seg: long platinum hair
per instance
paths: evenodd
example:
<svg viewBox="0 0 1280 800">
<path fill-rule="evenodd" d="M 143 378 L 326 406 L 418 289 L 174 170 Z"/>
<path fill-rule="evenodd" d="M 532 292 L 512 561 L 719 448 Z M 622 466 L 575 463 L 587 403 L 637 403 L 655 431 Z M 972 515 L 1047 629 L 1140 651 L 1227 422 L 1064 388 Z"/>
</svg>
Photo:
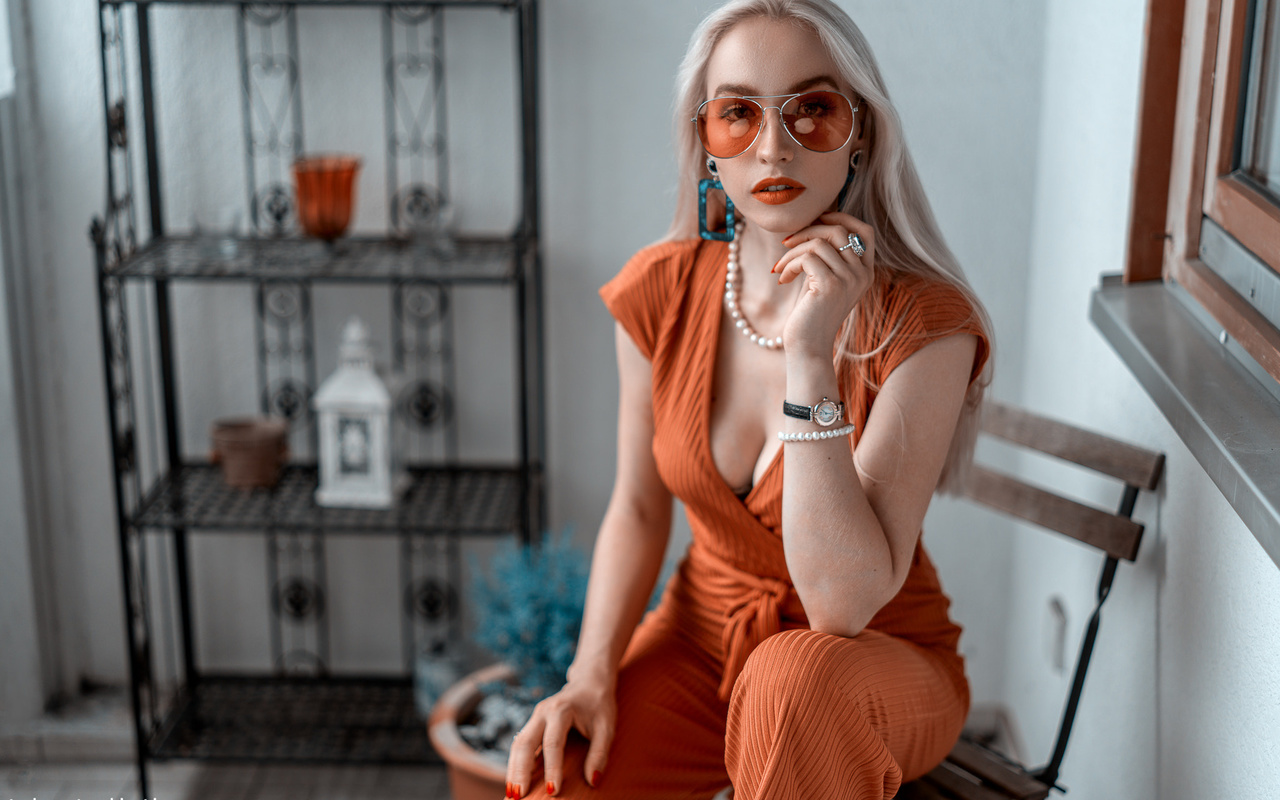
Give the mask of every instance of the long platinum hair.
<svg viewBox="0 0 1280 800">
<path fill-rule="evenodd" d="M 814 32 L 837 67 L 841 77 L 867 110 L 868 145 L 860 160 L 857 179 L 850 186 L 840 210 L 869 223 L 876 231 L 876 269 L 886 281 L 877 280 L 847 318 L 836 343 L 835 368 L 843 386 L 853 374 L 877 390 L 860 365 L 887 346 L 897 330 L 885 331 L 879 343 L 869 352 L 856 353 L 857 316 L 864 315 L 871 331 L 881 330 L 885 286 L 896 276 L 914 275 L 951 284 L 965 297 L 992 345 L 992 328 L 989 317 L 942 236 L 906 146 L 899 117 L 890 100 L 876 60 L 864 35 L 851 19 L 830 0 L 731 0 L 709 15 L 695 31 L 678 73 L 675 106 L 675 131 L 679 180 L 674 218 L 665 239 L 670 240 L 698 237 L 697 184 L 707 176 L 704 151 L 691 120 L 705 98 L 708 61 L 719 40 L 739 21 L 759 17 L 801 25 Z M 963 486 L 977 433 L 982 397 L 991 380 L 993 346 L 983 373 L 970 384 L 937 489 L 945 493 L 958 493 Z M 708 203 L 708 218 L 714 215 L 715 200 Z"/>
</svg>

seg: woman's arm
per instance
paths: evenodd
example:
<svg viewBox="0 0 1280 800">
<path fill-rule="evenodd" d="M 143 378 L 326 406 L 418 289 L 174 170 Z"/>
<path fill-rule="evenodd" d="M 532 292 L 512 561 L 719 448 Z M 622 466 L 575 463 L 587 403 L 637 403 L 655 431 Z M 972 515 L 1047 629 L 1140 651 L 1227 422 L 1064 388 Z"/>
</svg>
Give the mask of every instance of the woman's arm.
<svg viewBox="0 0 1280 800">
<path fill-rule="evenodd" d="M 959 419 L 974 362 L 978 337 L 966 333 L 950 335 L 920 348 L 891 371 L 878 392 L 852 460 L 845 438 L 786 443 L 782 522 L 786 565 L 813 629 L 841 636 L 856 636 L 903 585 L 929 503 L 940 476 Z M 831 352 L 838 331 L 874 280 L 876 231 L 867 223 L 843 212 L 829 212 L 812 225 L 782 240 L 789 249 L 775 267 L 780 283 L 805 280 L 784 328 L 788 402 L 812 405 L 823 397 L 839 397 Z M 778 413 L 784 432 L 812 432 L 813 425 Z M 855 233 L 864 247 L 855 248 Z"/>
<path fill-rule="evenodd" d="M 959 333 L 928 344 L 902 362 L 883 382 L 852 460 L 844 438 L 786 444 L 782 523 L 787 565 L 813 630 L 854 637 L 903 586 L 923 520 L 944 464 L 964 400 L 977 345 L 977 336 Z M 835 371 L 830 359 L 787 356 L 787 398 L 792 402 L 811 403 L 824 396 L 838 397 Z M 784 430 L 796 433 L 814 429 L 812 424 L 778 414 Z"/>
<path fill-rule="evenodd" d="M 619 663 L 634 630 L 642 616 L 661 569 L 670 534 L 672 515 L 672 496 L 658 474 L 652 451 L 654 430 L 652 407 L 652 381 L 651 366 L 619 323 L 616 330 L 620 383 L 617 468 L 614 489 L 595 544 L 579 643 L 568 677 L 591 676 L 613 681 Z"/>
<path fill-rule="evenodd" d="M 538 748 L 542 753 L 549 794 L 556 794 L 563 785 L 564 752 L 570 728 L 579 730 L 590 742 L 582 776 L 594 787 L 605 767 L 616 724 L 616 678 L 620 660 L 642 615 L 661 568 L 670 533 L 672 496 L 658 475 L 652 452 L 653 428 L 651 366 L 620 324 L 616 333 L 620 378 L 618 463 L 613 493 L 598 534 L 591 568 L 582 625 L 575 659 L 568 671 L 568 683 L 559 692 L 541 701 L 513 741 L 507 768 L 508 791 L 520 798 L 530 789 Z"/>
</svg>

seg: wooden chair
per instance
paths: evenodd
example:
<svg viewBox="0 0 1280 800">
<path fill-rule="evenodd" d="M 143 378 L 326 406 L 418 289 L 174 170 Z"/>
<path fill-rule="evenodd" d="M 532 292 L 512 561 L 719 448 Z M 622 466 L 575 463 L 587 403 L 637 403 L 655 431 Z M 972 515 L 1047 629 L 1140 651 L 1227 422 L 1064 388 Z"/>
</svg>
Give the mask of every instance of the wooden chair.
<svg viewBox="0 0 1280 800">
<path fill-rule="evenodd" d="M 1163 472 L 1164 455 L 990 400 L 985 403 L 981 433 L 1089 468 L 1124 482 L 1124 489 L 1117 513 L 1107 513 L 974 463 L 966 491 L 968 497 L 983 504 L 1073 538 L 1100 551 L 1106 556 L 1097 592 L 1097 603 L 1088 623 L 1052 756 L 1046 766 L 1028 769 L 975 742 L 962 737 L 944 763 L 924 777 L 902 787 L 897 797 L 904 800 L 1041 800 L 1054 788 L 1066 791 L 1056 783 L 1074 721 L 1099 624 L 1101 607 L 1108 596 L 1119 560 L 1135 560 L 1144 527 L 1130 518 L 1140 489 L 1155 490 Z"/>
</svg>

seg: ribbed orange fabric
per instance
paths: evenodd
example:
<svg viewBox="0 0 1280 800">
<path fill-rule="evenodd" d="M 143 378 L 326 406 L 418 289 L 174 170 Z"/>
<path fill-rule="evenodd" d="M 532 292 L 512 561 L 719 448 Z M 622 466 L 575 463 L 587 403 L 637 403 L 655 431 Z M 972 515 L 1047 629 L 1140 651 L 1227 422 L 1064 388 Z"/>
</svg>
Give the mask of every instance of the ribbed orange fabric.
<svg viewBox="0 0 1280 800">
<path fill-rule="evenodd" d="M 618 728 L 601 784 L 594 790 L 581 783 L 586 741 L 572 734 L 560 797 L 709 798 L 732 778 L 736 800 L 788 798 L 891 798 L 901 782 L 925 773 L 943 759 L 960 732 L 970 701 L 963 660 L 957 651 L 960 629 L 947 615 L 949 604 L 922 544 L 918 544 L 904 586 L 857 637 L 845 638 L 812 632 L 785 565 L 781 525 L 783 447 L 745 499 L 737 497 L 716 470 L 709 445 L 710 400 L 728 250 L 724 243 L 695 240 L 655 245 L 640 251 L 599 294 L 653 366 L 654 458 L 663 481 L 685 505 L 694 541 L 665 591 L 661 604 L 639 626 L 622 661 L 618 683 Z M 858 351 L 870 352 L 890 329 L 896 331 L 890 344 L 864 363 L 862 377 L 850 377 L 841 392 L 860 436 L 878 387 L 898 364 L 929 342 L 962 330 L 981 337 L 972 375 L 978 376 L 989 353 L 984 335 L 962 295 L 950 287 L 907 276 L 884 285 L 884 315 L 858 323 Z M 546 796 L 535 780 L 533 797 Z"/>
</svg>

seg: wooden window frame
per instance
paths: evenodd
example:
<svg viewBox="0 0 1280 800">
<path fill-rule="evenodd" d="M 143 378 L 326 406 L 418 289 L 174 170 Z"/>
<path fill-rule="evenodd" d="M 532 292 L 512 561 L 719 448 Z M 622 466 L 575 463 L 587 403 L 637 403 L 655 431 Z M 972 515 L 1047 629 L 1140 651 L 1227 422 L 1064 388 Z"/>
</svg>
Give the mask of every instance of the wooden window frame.
<svg viewBox="0 0 1280 800">
<path fill-rule="evenodd" d="M 1280 273 L 1280 209 L 1232 170 L 1234 135 L 1240 106 L 1241 66 L 1249 0 L 1149 0 L 1139 114 L 1137 152 L 1125 282 L 1170 279 L 1185 289 L 1266 372 L 1280 382 L 1280 331 L 1201 260 L 1199 250 L 1203 216 L 1210 217 L 1273 269 Z"/>
</svg>

